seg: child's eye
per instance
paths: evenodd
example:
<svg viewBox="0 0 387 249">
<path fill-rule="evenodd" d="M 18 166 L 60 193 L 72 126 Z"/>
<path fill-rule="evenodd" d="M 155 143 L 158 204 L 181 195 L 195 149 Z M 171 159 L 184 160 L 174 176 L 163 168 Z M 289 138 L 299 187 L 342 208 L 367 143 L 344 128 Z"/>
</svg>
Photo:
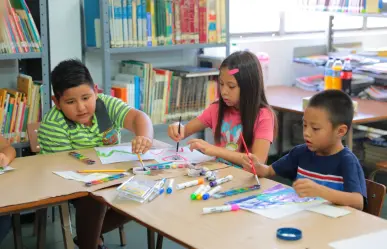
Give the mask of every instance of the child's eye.
<svg viewBox="0 0 387 249">
<path fill-rule="evenodd" d="M 320 128 L 311 128 L 315 131 L 321 130 L 320 129 Z"/>
<path fill-rule="evenodd" d="M 82 100 L 87 100 L 91 97 L 88 96 L 86 96 L 82 98 L 84 99 Z"/>
<path fill-rule="evenodd" d="M 233 89 L 235 88 L 235 86 L 231 86 L 228 88 Z"/>
<path fill-rule="evenodd" d="M 70 101 L 66 102 L 66 104 L 73 104 L 75 102 L 73 101 Z"/>
</svg>

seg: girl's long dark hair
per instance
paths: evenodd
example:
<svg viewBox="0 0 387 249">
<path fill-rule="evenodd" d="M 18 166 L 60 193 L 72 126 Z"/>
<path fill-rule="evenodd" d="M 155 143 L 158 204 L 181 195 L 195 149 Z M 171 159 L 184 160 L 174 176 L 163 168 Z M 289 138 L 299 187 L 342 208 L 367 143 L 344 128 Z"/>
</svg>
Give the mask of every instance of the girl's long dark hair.
<svg viewBox="0 0 387 249">
<path fill-rule="evenodd" d="M 274 134 L 277 135 L 277 124 L 276 117 L 274 112 L 268 103 L 264 90 L 264 85 L 262 69 L 258 59 L 253 53 L 246 51 L 238 51 L 227 57 L 221 64 L 220 69 L 224 68 L 231 69 L 239 69 L 239 72 L 234 75 L 238 84 L 240 89 L 239 108 L 242 126 L 242 133 L 246 143 L 247 147 L 251 150 L 254 140 L 254 126 L 259 114 L 261 108 L 267 108 L 272 111 L 274 119 Z M 215 136 L 214 136 L 216 144 L 219 144 L 221 139 L 221 128 L 224 116 L 224 113 L 228 107 L 223 100 L 221 96 L 219 87 L 218 85 L 219 99 L 219 106 L 217 126 L 215 132 Z M 241 152 L 245 152 L 244 146 L 239 146 Z M 239 140 L 241 144 L 241 139 L 239 139 Z"/>
</svg>

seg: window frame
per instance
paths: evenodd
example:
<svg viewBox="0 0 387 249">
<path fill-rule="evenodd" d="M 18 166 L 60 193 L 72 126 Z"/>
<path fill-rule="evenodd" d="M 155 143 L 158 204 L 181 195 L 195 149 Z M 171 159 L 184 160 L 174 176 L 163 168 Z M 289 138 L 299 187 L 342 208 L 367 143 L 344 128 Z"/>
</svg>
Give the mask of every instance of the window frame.
<svg viewBox="0 0 387 249">
<path fill-rule="evenodd" d="M 271 32 L 252 32 L 246 33 L 230 33 L 230 38 L 253 37 L 262 36 L 271 37 L 277 37 L 289 35 L 306 34 L 312 34 L 325 33 L 327 30 L 321 31 L 322 30 L 316 31 L 285 31 L 285 21 L 286 23 L 285 11 L 281 11 L 279 16 L 280 20 L 279 24 L 279 30 Z M 382 17 L 387 19 L 387 15 L 384 16 L 376 14 L 357 14 L 359 15 L 353 14 L 354 15 L 349 14 L 352 16 L 356 16 L 360 15 L 363 16 L 363 22 L 362 27 L 358 28 L 354 28 L 344 29 L 333 30 L 333 32 L 352 32 L 356 31 L 377 30 L 387 30 L 387 26 L 385 27 L 367 27 L 367 19 L 370 17 Z M 328 29 L 329 23 L 327 19 L 326 29 Z M 330 13 L 326 13 L 328 17 Z M 231 22 L 231 20 L 228 21 Z"/>
</svg>

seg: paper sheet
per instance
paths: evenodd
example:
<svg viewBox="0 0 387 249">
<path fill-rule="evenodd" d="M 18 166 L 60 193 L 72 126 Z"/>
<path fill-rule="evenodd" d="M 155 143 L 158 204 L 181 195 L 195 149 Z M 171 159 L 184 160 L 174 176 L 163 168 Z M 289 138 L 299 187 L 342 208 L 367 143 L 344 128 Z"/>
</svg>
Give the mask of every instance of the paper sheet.
<svg viewBox="0 0 387 249">
<path fill-rule="evenodd" d="M 87 175 L 78 174 L 78 173 L 71 171 L 55 171 L 57 172 L 52 172 L 55 174 L 69 180 L 73 180 L 83 182 L 88 182 L 101 179 L 109 176 L 108 174 L 96 173 L 94 173 Z"/>
<path fill-rule="evenodd" d="M 386 244 L 387 230 L 383 230 L 381 231 L 364 235 L 344 240 L 333 242 L 328 245 L 336 249 L 362 249 L 366 248 L 379 249 L 384 249 L 387 247 Z"/>
<path fill-rule="evenodd" d="M 6 172 L 14 170 L 15 169 L 9 166 L 4 166 L 6 167 L 0 167 L 0 175 L 6 173 Z"/>
<path fill-rule="evenodd" d="M 168 149 L 154 150 L 148 151 L 155 156 L 155 160 L 161 163 L 164 162 L 183 162 L 200 163 L 215 160 L 215 157 L 211 157 L 204 154 L 196 150 L 191 151 L 188 147 L 181 147 L 177 153 L 175 148 Z"/>
<path fill-rule="evenodd" d="M 128 145 L 129 146 L 125 146 L 119 145 L 121 146 L 105 147 L 96 147 L 95 149 L 99 158 L 100 159 L 102 164 L 108 164 L 121 162 L 134 161 L 138 160 L 138 158 L 136 154 L 131 153 L 132 151 L 132 146 Z M 155 159 L 155 155 L 149 152 L 146 153 L 141 155 L 142 160 L 150 160 Z M 154 151 L 158 151 L 160 150 L 156 150 Z"/>
<path fill-rule="evenodd" d="M 242 208 L 245 210 L 258 214 L 271 219 L 278 219 L 297 213 L 303 211 L 304 209 L 296 205 L 292 206 L 286 206 L 273 208 L 265 209 L 252 209 Z"/>
<path fill-rule="evenodd" d="M 347 215 L 351 213 L 349 210 L 343 208 L 337 207 L 330 205 L 326 204 L 322 204 L 309 208 L 306 209 L 306 210 L 324 215 L 329 217 L 336 218 Z"/>
</svg>

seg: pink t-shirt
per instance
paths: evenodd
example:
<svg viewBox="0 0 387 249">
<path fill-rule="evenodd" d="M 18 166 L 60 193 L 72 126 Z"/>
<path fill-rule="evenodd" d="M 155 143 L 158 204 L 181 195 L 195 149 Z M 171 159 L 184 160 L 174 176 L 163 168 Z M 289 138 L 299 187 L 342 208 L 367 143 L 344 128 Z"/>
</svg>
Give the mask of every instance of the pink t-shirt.
<svg viewBox="0 0 387 249">
<path fill-rule="evenodd" d="M 221 142 L 220 146 L 233 151 L 239 151 L 239 145 L 242 145 L 241 140 L 239 141 L 240 134 L 242 133 L 242 127 L 240 113 L 239 111 L 233 108 L 229 108 L 225 113 L 221 129 Z M 272 112 L 267 108 L 261 108 L 254 127 L 254 139 L 264 139 L 273 142 L 274 132 L 274 117 Z M 198 118 L 204 125 L 212 129 L 214 135 L 216 129 L 217 123 L 218 113 L 219 107 L 218 103 L 213 103 L 206 109 L 203 112 Z"/>
</svg>

